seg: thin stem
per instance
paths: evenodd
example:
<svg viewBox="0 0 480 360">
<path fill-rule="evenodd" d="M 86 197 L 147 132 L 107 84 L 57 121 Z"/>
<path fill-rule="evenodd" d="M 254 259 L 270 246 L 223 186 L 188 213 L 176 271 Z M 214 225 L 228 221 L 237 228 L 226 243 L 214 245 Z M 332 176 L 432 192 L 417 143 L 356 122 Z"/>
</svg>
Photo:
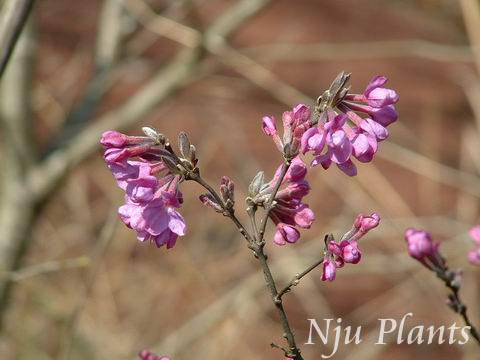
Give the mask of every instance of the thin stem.
<svg viewBox="0 0 480 360">
<path fill-rule="evenodd" d="M 438 273 L 438 275 L 442 280 L 447 288 L 451 291 L 449 298 L 452 304 L 452 309 L 461 315 L 466 325 L 470 328 L 470 332 L 473 337 L 480 346 L 480 335 L 475 327 L 472 323 L 467 313 L 467 307 L 462 301 L 459 294 L 459 287 L 453 283 L 452 278 L 448 276 L 444 273 Z"/>
<path fill-rule="evenodd" d="M 300 353 L 300 349 L 297 347 L 294 335 L 289 323 L 281 298 L 278 298 L 278 293 L 274 279 L 268 264 L 267 258 L 262 245 L 256 245 L 255 252 L 261 265 L 267 285 L 270 291 L 272 298 L 272 300 L 279 314 L 282 326 L 284 333 L 283 335 L 287 341 L 289 346 L 289 351 L 287 355 L 291 357 L 296 360 L 304 360 Z"/>
<path fill-rule="evenodd" d="M 262 243 L 267 223 L 269 214 L 273 207 L 273 203 L 276 195 L 290 166 L 290 160 L 286 160 L 282 165 L 281 172 L 277 182 L 266 204 L 264 205 L 265 209 L 265 214 L 260 224 L 260 228 L 258 234 L 258 241 Z"/>
<path fill-rule="evenodd" d="M 302 272 L 295 275 L 295 277 L 291 280 L 289 284 L 285 286 L 282 290 L 278 292 L 278 294 L 276 298 L 277 301 L 281 299 L 283 295 L 291 291 L 291 288 L 298 285 L 301 279 L 324 262 L 324 258 L 322 257 Z"/>
<path fill-rule="evenodd" d="M 282 166 L 280 174 L 272 192 L 268 200 L 264 205 L 265 213 L 260 225 L 259 230 L 256 226 L 255 216 L 256 209 L 253 209 L 251 216 L 252 221 L 254 221 L 253 225 L 254 229 L 257 229 L 255 236 L 256 242 L 253 247 L 254 252 L 260 263 L 264 274 L 265 280 L 270 291 L 274 305 L 278 312 L 284 333 L 283 336 L 287 340 L 289 347 L 288 351 L 286 355 L 296 360 L 304 360 L 300 353 L 300 349 L 297 347 L 294 335 L 289 323 L 288 318 L 284 309 L 281 297 L 278 297 L 278 292 L 275 281 L 271 272 L 264 249 L 265 242 L 264 240 L 264 236 L 269 215 L 274 206 L 274 199 L 279 189 L 290 166 L 291 161 L 286 159 Z"/>
<path fill-rule="evenodd" d="M 289 346 L 287 355 L 296 360 L 304 360 L 300 353 L 300 349 L 297 347 L 293 332 L 291 328 L 281 300 L 278 295 L 276 284 L 267 261 L 267 256 L 264 251 L 264 243 L 263 239 L 269 212 L 271 210 L 274 199 L 281 185 L 290 165 L 290 161 L 285 161 L 277 183 L 272 193 L 265 206 L 266 212 L 260 230 L 256 225 L 255 214 L 257 209 L 253 207 L 249 213 L 254 231 L 256 232 L 254 236 L 250 235 L 242 224 L 235 215 L 233 209 L 227 209 L 222 199 L 219 195 L 200 175 L 198 171 L 193 171 L 188 174 L 187 180 L 191 180 L 196 182 L 207 190 L 214 198 L 224 211 L 223 214 L 232 220 L 249 244 L 249 248 L 253 250 L 255 256 L 259 261 L 275 307 L 279 315 L 284 334 L 283 335 L 287 341 Z"/>
</svg>

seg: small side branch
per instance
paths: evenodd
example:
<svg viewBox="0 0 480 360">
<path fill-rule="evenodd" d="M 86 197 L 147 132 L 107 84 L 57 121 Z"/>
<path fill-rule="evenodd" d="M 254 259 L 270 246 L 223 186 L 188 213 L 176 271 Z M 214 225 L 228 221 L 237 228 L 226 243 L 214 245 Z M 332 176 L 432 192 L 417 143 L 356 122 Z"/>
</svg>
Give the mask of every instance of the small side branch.
<svg viewBox="0 0 480 360">
<path fill-rule="evenodd" d="M 455 284 L 455 280 L 452 276 L 448 276 L 444 273 L 437 273 L 437 276 L 443 281 L 445 285 L 451 292 L 449 295 L 449 305 L 453 311 L 461 315 L 466 325 L 470 328 L 470 332 L 473 337 L 480 346 L 480 335 L 475 327 L 472 323 L 467 313 L 467 307 L 462 301 L 459 294 L 459 288 L 458 284 Z"/>
<path fill-rule="evenodd" d="M 289 284 L 285 286 L 282 290 L 278 292 L 278 294 L 275 299 L 277 301 L 281 301 L 282 297 L 282 296 L 291 291 L 292 287 L 297 286 L 302 278 L 308 274 L 323 263 L 324 259 L 322 256 L 321 258 L 307 268 L 307 269 L 302 272 L 295 275 L 293 279 L 289 282 Z"/>
</svg>

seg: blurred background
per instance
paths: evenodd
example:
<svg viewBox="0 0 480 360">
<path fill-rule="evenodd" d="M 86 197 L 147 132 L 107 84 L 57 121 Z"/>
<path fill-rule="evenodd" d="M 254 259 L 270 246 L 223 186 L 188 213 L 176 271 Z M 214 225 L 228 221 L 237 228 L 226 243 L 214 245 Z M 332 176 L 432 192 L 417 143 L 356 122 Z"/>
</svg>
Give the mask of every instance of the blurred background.
<svg viewBox="0 0 480 360">
<path fill-rule="evenodd" d="M 285 298 L 286 308 L 306 359 L 317 359 L 332 346 L 306 345 L 310 319 L 342 318 L 345 325 L 363 326 L 361 345 L 340 347 L 334 359 L 478 359 L 477 345 L 397 345 L 394 336 L 388 339 L 390 345 L 375 346 L 380 318 L 401 318 L 410 311 L 415 314 L 405 327 L 460 324 L 462 320 L 445 306 L 446 291 L 438 280 L 406 255 L 404 228 L 415 225 L 433 231 L 452 267 L 465 269 L 462 295 L 476 324 L 480 324 L 478 269 L 468 264 L 466 254 L 474 246 L 466 231 L 479 221 L 480 172 L 480 6 L 477 0 L 316 0 L 173 0 L 42 0 L 35 3 L 0 84 L 2 191 L 0 202 L 0 314 L 1 320 L 0 359 L 134 359 L 140 349 L 148 348 L 175 359 L 281 359 L 281 353 L 268 345 L 281 342 L 281 329 L 257 263 L 228 220 L 204 208 L 197 198 L 201 189 L 193 183 L 182 187 L 186 201 L 181 211 L 188 223 L 188 233 L 169 251 L 140 243 L 115 215 L 124 197 L 103 161 L 98 139 L 103 130 L 115 129 L 138 135 L 142 126 L 152 126 L 173 139 L 181 129 L 188 132 L 198 151 L 202 173 L 214 185 L 224 173 L 236 181 L 237 215 L 246 221 L 242 199 L 251 178 L 262 168 L 269 178 L 281 160 L 272 142 L 261 131 L 262 115 L 277 115 L 299 102 L 313 103 L 342 69 L 352 73 L 352 90 L 360 93 L 373 75 L 384 74 L 400 95 L 398 122 L 389 127 L 391 138 L 382 144 L 373 163 L 360 165 L 358 177 L 349 178 L 336 169 L 314 169 L 307 175 L 313 189 L 306 200 L 316 213 L 316 222 L 297 244 L 281 248 L 268 244 L 267 250 L 277 283 L 284 284 L 320 256 L 324 233 L 344 234 L 358 213 L 380 212 L 383 224 L 361 241 L 364 254 L 361 264 L 340 269 L 336 282 L 322 283 L 317 269 Z M 1 12 L 4 17 L 30 0 L 4 1 Z"/>
</svg>

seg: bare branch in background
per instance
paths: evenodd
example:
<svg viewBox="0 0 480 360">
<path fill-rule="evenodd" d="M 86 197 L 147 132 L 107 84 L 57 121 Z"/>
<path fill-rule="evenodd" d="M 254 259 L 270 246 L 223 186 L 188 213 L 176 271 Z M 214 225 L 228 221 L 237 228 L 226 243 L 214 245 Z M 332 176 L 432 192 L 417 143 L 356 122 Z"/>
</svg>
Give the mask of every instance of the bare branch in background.
<svg viewBox="0 0 480 360">
<path fill-rule="evenodd" d="M 34 140 L 32 132 L 31 102 L 31 82 L 34 50 L 31 23 L 25 28 L 12 57 L 12 62 L 6 72 L 1 85 L 0 110 L 2 130 L 2 154 L 3 158 L 2 181 L 2 190 L 0 208 L 0 228 L 2 232 L 0 239 L 0 271 L 15 271 L 18 265 L 17 259 L 22 256 L 31 238 L 29 235 L 35 215 L 35 203 L 26 189 L 25 184 L 27 174 L 34 165 Z M 10 281 L 0 281 L 0 311 L 7 300 L 4 295 L 8 292 Z"/>
<path fill-rule="evenodd" d="M 480 3 L 476 0 L 461 0 L 460 3 L 467 32 L 470 40 L 471 46 L 473 52 L 476 65 L 479 76 L 480 76 Z"/>
<path fill-rule="evenodd" d="M 0 16 L 0 78 L 1 78 L 12 54 L 19 36 L 23 28 L 27 21 L 30 12 L 34 4 L 34 0 L 7 0 L 4 4 Z"/>
<path fill-rule="evenodd" d="M 461 62 L 470 63 L 475 61 L 475 57 L 469 46 L 459 46 L 436 43 L 429 41 L 412 39 L 414 40 L 383 41 L 344 43 L 314 43 L 310 44 L 286 43 L 270 44 L 238 49 L 243 53 L 259 61 L 288 61 L 297 62 L 344 59 L 404 58 L 407 57 L 416 57 L 434 61 L 445 62 Z"/>
<path fill-rule="evenodd" d="M 205 32 L 196 47 L 184 49 L 175 56 L 171 63 L 163 68 L 132 97 L 118 108 L 108 112 L 82 130 L 64 146 L 54 151 L 23 176 L 22 198 L 16 198 L 25 209 L 17 214 L 11 213 L 8 217 L 15 222 L 16 231 L 3 237 L 4 241 L 22 250 L 14 253 L 10 251 L 2 252 L 2 256 L 13 259 L 11 265 L 7 265 L 6 271 L 15 271 L 21 263 L 31 238 L 31 226 L 36 216 L 34 210 L 39 205 L 43 205 L 54 190 L 58 188 L 59 183 L 70 170 L 97 150 L 100 134 L 107 129 L 123 130 L 136 123 L 151 112 L 158 104 L 171 96 L 179 87 L 183 86 L 196 77 L 195 71 L 199 69 L 203 44 L 228 37 L 245 22 L 268 4 L 269 0 L 244 0 L 234 5 L 218 18 Z M 4 315 L 9 293 L 9 286 L 11 282 L 2 282 L 8 286 L 0 288 L 0 316 Z M 30 220 L 25 222 L 27 216 Z"/>
</svg>

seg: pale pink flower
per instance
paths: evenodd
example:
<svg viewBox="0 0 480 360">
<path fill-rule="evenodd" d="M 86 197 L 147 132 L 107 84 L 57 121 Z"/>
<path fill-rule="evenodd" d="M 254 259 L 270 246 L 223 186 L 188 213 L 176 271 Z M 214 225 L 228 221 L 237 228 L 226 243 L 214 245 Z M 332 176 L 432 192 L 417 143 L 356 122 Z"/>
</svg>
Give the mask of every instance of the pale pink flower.
<svg viewBox="0 0 480 360">
<path fill-rule="evenodd" d="M 334 281 L 336 277 L 336 271 L 337 267 L 335 263 L 333 261 L 329 260 L 325 260 L 323 264 L 323 268 L 322 281 Z"/>
<path fill-rule="evenodd" d="M 469 234 L 473 240 L 474 240 L 476 244 L 480 246 L 480 225 L 476 225 L 470 229 Z"/>
<path fill-rule="evenodd" d="M 358 215 L 352 227 L 348 232 L 344 234 L 339 243 L 334 240 L 325 240 L 327 241 L 324 259 L 330 263 L 328 264 L 334 264 L 336 269 L 344 266 L 344 264 L 355 264 L 359 263 L 362 257 L 362 253 L 358 245 L 358 241 L 369 231 L 377 227 L 380 221 L 380 217 L 376 212 L 368 216 L 362 214 Z M 326 275 L 324 278 L 328 278 Z"/>
<path fill-rule="evenodd" d="M 386 126 L 394 122 L 398 117 L 393 104 L 398 101 L 398 96 L 393 90 L 382 87 L 388 81 L 385 77 L 377 76 L 370 82 L 363 95 L 351 94 L 339 95 L 349 90 L 345 87 L 348 76 L 342 75 L 344 80 L 343 87 L 338 92 L 333 102 L 325 109 L 316 126 L 309 129 L 305 132 L 301 140 L 301 149 L 303 153 L 312 152 L 315 157 L 311 166 L 321 165 L 324 169 L 328 169 L 332 164 L 336 164 L 338 168 L 348 175 L 354 177 L 357 173 L 357 169 L 353 159 L 366 163 L 371 161 L 378 150 L 378 143 L 386 139 L 389 135 Z M 368 116 L 363 118 L 359 113 Z"/>
<path fill-rule="evenodd" d="M 475 243 L 476 245 L 476 249 L 470 251 L 468 255 L 468 258 L 471 264 L 476 265 L 480 265 L 480 225 L 476 225 L 470 229 L 469 234 Z"/>
<path fill-rule="evenodd" d="M 480 265 L 480 247 L 470 251 L 468 254 L 468 258 L 471 264 L 476 265 Z"/>
<path fill-rule="evenodd" d="M 132 137 L 113 131 L 103 133 L 101 141 L 105 148 L 105 159 L 116 180 L 119 187 L 125 191 L 125 204 L 119 208 L 119 214 L 122 221 L 129 227 L 136 231 L 138 240 L 143 241 L 152 241 L 159 247 L 165 245 L 168 249 L 174 246 L 178 237 L 185 235 L 186 227 L 184 219 L 177 210 L 182 202 L 182 196 L 178 188 L 180 177 L 170 173 L 160 157 L 155 156 L 159 152 L 151 147 L 155 144 L 150 137 Z M 142 156 L 153 157 L 150 161 L 142 160 Z M 139 157 L 141 161 L 130 159 L 133 157 Z M 115 151 L 116 156 L 110 156 Z"/>
<path fill-rule="evenodd" d="M 269 213 L 270 218 L 276 225 L 276 232 L 274 238 L 274 242 L 278 245 L 283 245 L 298 241 L 300 234 L 296 227 L 307 229 L 311 227 L 315 217 L 313 211 L 303 202 L 303 198 L 309 193 L 310 187 L 308 183 L 305 179 L 307 172 L 307 166 L 298 156 L 293 159 L 289 168 L 283 179 L 282 184 L 274 199 L 275 203 L 274 207 Z M 255 199 L 256 203 L 262 203 L 268 200 L 278 181 L 282 170 L 282 165 L 276 171 L 272 180 L 263 186 L 260 190 Z"/>
<path fill-rule="evenodd" d="M 434 243 L 431 234 L 428 232 L 411 228 L 406 230 L 405 234 L 405 238 L 407 242 L 409 255 L 433 271 L 446 269 L 446 263 L 439 251 L 439 243 Z"/>
</svg>

